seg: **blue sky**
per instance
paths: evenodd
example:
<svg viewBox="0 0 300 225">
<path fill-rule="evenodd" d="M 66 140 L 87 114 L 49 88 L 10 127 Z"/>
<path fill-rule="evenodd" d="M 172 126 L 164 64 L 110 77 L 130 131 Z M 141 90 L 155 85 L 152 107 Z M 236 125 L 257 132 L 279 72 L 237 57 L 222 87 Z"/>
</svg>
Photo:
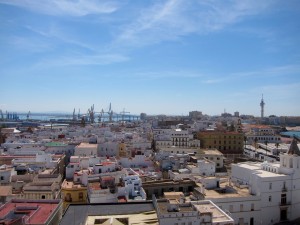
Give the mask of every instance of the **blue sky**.
<svg viewBox="0 0 300 225">
<path fill-rule="evenodd" d="M 260 106 L 261 94 L 264 94 L 266 115 L 300 115 L 300 2 L 296 0 L 266 0 L 262 1 L 244 0 L 229 1 L 209 0 L 132 1 L 126 0 L 113 1 L 79 0 L 74 1 L 58 0 L 0 0 L 0 109 L 11 111 L 27 111 L 36 112 L 59 111 L 72 113 L 74 108 L 79 109 L 84 112 L 94 103 L 96 111 L 108 109 L 110 101 L 115 112 L 125 110 L 134 113 L 187 115 L 189 111 L 198 110 L 210 115 L 217 115 L 225 111 L 231 113 L 238 111 L 242 114 L 260 115 Z"/>
</svg>

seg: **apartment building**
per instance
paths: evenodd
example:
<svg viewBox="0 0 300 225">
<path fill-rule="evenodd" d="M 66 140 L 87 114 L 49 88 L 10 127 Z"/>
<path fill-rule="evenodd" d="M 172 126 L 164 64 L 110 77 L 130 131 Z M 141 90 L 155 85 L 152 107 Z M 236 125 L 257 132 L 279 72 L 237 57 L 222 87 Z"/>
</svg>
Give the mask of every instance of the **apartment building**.
<svg viewBox="0 0 300 225">
<path fill-rule="evenodd" d="M 244 139 L 244 134 L 239 132 L 217 131 L 202 131 L 197 133 L 197 137 L 200 141 L 201 145 L 201 148 L 210 149 L 216 149 L 225 154 L 239 153 L 243 153 Z"/>
</svg>

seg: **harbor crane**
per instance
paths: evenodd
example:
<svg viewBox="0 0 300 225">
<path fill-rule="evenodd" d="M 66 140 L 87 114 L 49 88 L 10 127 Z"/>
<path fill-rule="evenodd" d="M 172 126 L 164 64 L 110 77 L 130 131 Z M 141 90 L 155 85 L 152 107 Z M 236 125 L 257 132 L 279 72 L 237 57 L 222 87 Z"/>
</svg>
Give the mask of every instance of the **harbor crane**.
<svg viewBox="0 0 300 225">
<path fill-rule="evenodd" d="M 88 115 L 91 123 L 94 123 L 95 121 L 95 117 L 94 104 L 93 104 L 89 110 L 88 108 Z"/>
<path fill-rule="evenodd" d="M 29 120 L 31 112 L 29 111 L 26 116 L 27 120 Z"/>
<path fill-rule="evenodd" d="M 73 111 L 73 116 L 72 117 L 73 121 L 77 121 L 76 120 L 75 107 Z"/>
<path fill-rule="evenodd" d="M 102 117 L 104 114 L 104 110 L 102 108 L 101 112 L 99 112 L 98 118 L 98 122 L 100 122 L 101 124 Z"/>
<path fill-rule="evenodd" d="M 80 107 L 78 113 L 77 117 L 78 121 L 81 117 L 80 112 Z"/>
<path fill-rule="evenodd" d="M 126 112 L 124 107 L 122 112 L 120 112 L 120 113 L 122 117 L 122 121 L 124 121 L 125 114 L 130 114 L 130 112 Z"/>
</svg>

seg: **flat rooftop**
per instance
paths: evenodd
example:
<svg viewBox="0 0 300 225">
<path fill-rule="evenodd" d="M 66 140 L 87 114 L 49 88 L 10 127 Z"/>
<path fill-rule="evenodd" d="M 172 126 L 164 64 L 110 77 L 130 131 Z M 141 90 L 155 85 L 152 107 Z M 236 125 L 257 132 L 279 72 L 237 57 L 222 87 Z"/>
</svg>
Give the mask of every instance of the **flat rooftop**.
<svg viewBox="0 0 300 225">
<path fill-rule="evenodd" d="M 245 168 L 251 170 L 255 170 L 257 173 L 258 171 L 257 176 L 266 178 L 269 177 L 284 177 L 288 175 L 276 173 L 267 171 L 260 168 L 260 167 L 262 163 L 258 162 L 259 163 L 248 162 L 244 162 L 246 163 L 238 163 L 239 166 L 243 168 Z M 269 164 L 274 168 L 278 168 L 280 167 L 280 163 L 278 162 L 274 163 Z"/>
<path fill-rule="evenodd" d="M 234 222 L 232 218 L 230 217 L 214 204 L 210 201 L 201 201 L 193 203 L 194 207 L 201 213 L 211 213 L 212 215 L 212 222 L 213 224 L 227 221 L 233 223 Z"/>
<path fill-rule="evenodd" d="M 94 190 L 101 190 L 102 189 L 100 185 L 100 182 L 90 182 L 88 183 L 89 189 Z"/>
<path fill-rule="evenodd" d="M 0 207 L 0 224 L 2 220 L 3 221 L 11 222 L 15 219 L 22 218 L 26 218 L 30 217 L 30 224 L 45 224 L 47 221 L 52 215 L 54 211 L 58 208 L 61 203 L 60 200 L 13 200 Z"/>
<path fill-rule="evenodd" d="M 215 149 L 207 150 L 209 149 L 202 149 L 203 153 L 206 155 L 217 155 L 215 156 L 219 155 L 217 156 L 223 156 L 223 155 L 219 150 Z"/>
<path fill-rule="evenodd" d="M 234 220 L 230 217 L 212 202 L 208 200 L 199 201 L 195 202 L 191 202 L 179 204 L 180 203 L 176 200 L 169 200 L 169 202 L 167 201 L 157 201 L 157 205 L 161 214 L 170 213 L 174 213 L 168 211 L 168 206 L 170 203 L 173 204 L 178 204 L 179 206 L 179 210 L 178 212 L 183 212 L 181 213 L 188 212 L 199 212 L 200 216 L 202 214 L 211 214 L 212 216 L 212 223 L 226 222 L 227 220 L 228 224 L 233 224 Z M 177 213 L 177 211 L 173 212 Z"/>
<path fill-rule="evenodd" d="M 228 182 L 226 182 L 220 184 L 220 188 L 212 189 L 211 190 L 207 189 L 206 188 L 205 194 L 205 198 L 208 199 L 231 198 L 240 197 L 247 197 L 251 196 L 251 195 L 248 188 L 239 188 L 235 186 L 230 186 Z"/>
<path fill-rule="evenodd" d="M 173 213 L 173 211 L 169 212 L 168 209 L 168 207 L 170 204 L 179 204 L 179 210 L 178 212 L 196 212 L 196 211 L 192 206 L 190 202 L 186 203 L 180 204 L 179 203 L 179 201 L 174 199 L 172 199 L 168 201 L 157 201 L 157 207 L 158 207 L 161 214 L 172 213 Z M 177 211 L 175 211 L 176 214 Z"/>
<path fill-rule="evenodd" d="M 96 144 L 82 143 L 81 143 L 77 146 L 75 147 L 78 148 L 97 148 L 98 145 Z"/>
<path fill-rule="evenodd" d="M 86 187 L 80 184 L 74 184 L 73 181 L 69 181 L 65 180 L 64 181 L 61 186 L 61 188 L 66 189 L 87 189 Z"/>
<path fill-rule="evenodd" d="M 149 215 L 154 213 L 155 211 L 152 201 L 146 201 L 144 202 L 117 203 L 90 204 L 86 204 L 70 205 L 67 209 L 61 221 L 60 220 L 60 225 L 77 225 L 88 224 L 90 219 L 94 220 L 98 218 L 109 218 L 114 217 L 114 218 L 123 216 L 126 217 L 130 217 L 128 220 L 132 222 L 128 224 L 133 224 L 132 217 L 136 216 L 138 220 L 140 218 L 139 222 L 135 224 L 143 224 L 142 216 L 141 214 Z M 153 215 L 153 217 L 145 217 L 147 222 L 152 222 L 149 224 L 158 224 L 158 222 L 154 223 L 158 218 Z M 93 224 L 95 224 L 93 220 Z M 152 220 L 149 219 L 152 218 Z"/>
<path fill-rule="evenodd" d="M 120 225 L 129 225 L 144 224 L 155 225 L 159 225 L 157 215 L 155 210 L 151 211 L 149 211 L 140 213 L 128 214 L 123 215 L 125 214 L 106 216 L 88 216 L 86 220 L 86 225 L 93 224 L 95 224 L 95 221 L 99 221 L 101 224 Z"/>
</svg>

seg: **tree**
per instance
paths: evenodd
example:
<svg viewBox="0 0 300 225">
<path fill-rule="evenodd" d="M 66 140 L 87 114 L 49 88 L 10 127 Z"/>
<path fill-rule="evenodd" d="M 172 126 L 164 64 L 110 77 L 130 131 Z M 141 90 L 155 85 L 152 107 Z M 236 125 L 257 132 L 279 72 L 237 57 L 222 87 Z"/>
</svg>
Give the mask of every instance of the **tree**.
<svg viewBox="0 0 300 225">
<path fill-rule="evenodd" d="M 265 142 L 264 142 L 266 146 L 265 151 L 266 149 L 266 156 L 268 151 L 267 149 L 268 141 L 269 140 L 265 140 Z"/>
<path fill-rule="evenodd" d="M 85 119 L 86 118 L 82 117 L 81 122 L 81 126 L 84 127 L 85 127 Z"/>
<path fill-rule="evenodd" d="M 276 143 L 275 144 L 277 150 L 276 154 L 279 155 L 278 148 L 279 147 L 279 143 L 278 142 Z"/>
<path fill-rule="evenodd" d="M 257 137 L 255 137 L 254 141 L 255 147 L 256 152 L 257 150 L 257 145 L 258 141 Z"/>
<path fill-rule="evenodd" d="M 246 134 L 245 136 L 244 134 L 244 148 L 246 148 L 247 138 Z"/>
</svg>

